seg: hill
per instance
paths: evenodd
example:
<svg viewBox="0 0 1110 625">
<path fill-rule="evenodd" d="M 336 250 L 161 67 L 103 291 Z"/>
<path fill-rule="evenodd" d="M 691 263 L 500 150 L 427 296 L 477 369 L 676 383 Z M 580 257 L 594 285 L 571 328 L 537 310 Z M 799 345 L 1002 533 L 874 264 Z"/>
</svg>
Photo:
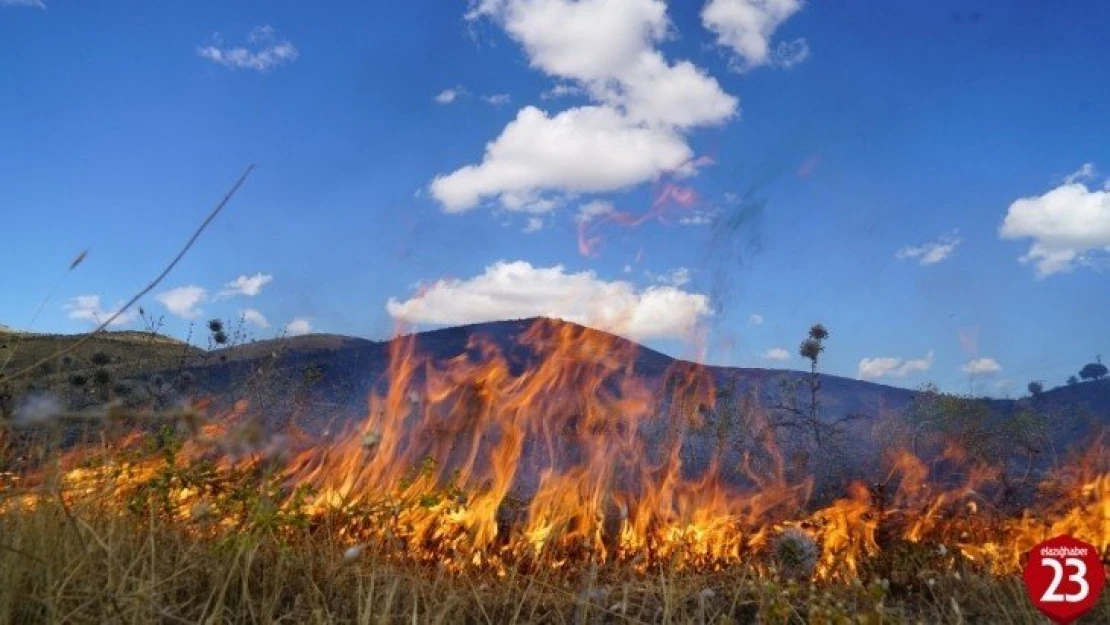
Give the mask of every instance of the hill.
<svg viewBox="0 0 1110 625">
<path fill-rule="evenodd" d="M 39 367 L 30 382 L 35 389 L 53 388 L 66 383 L 71 376 L 91 377 L 97 369 L 107 369 L 118 379 L 139 376 L 149 371 L 166 369 L 193 361 L 204 354 L 204 350 L 168 336 L 150 332 L 126 331 L 109 331 L 91 336 L 81 345 L 64 356 L 50 361 Z M 6 328 L 0 329 L 0 375 L 9 375 L 71 348 L 88 336 L 83 334 L 73 335 L 47 334 L 17 331 Z"/>
<path fill-rule="evenodd" d="M 772 428 L 789 459 L 802 469 L 834 480 L 877 472 L 884 450 L 890 446 L 929 445 L 930 435 L 948 431 L 992 441 L 981 452 L 1009 458 L 1015 449 L 1023 450 L 1025 466 L 1045 466 L 1070 446 L 1083 440 L 1110 416 L 1110 380 L 1063 387 L 1018 400 L 950 398 L 830 375 L 821 375 L 819 423 L 807 422 L 807 372 L 752 368 L 702 367 L 676 359 L 608 333 L 552 319 L 523 319 L 451 327 L 410 336 L 417 359 L 408 388 L 426 395 L 426 362 L 441 368 L 453 359 L 468 366 L 501 359 L 508 371 L 501 374 L 472 374 L 453 385 L 480 385 L 491 375 L 519 376 L 553 358 L 553 370 L 566 378 L 541 386 L 536 401 L 547 406 L 525 418 L 553 419 L 573 431 L 584 395 L 621 396 L 623 381 L 631 379 L 658 399 L 652 416 L 636 426 L 643 445 L 652 454 L 662 453 L 678 426 L 682 431 L 683 470 L 695 474 L 705 468 L 720 443 L 719 423 L 732 422 L 723 463 L 737 467 L 758 448 L 759 428 Z M 290 422 L 318 437 L 341 432 L 366 418 L 370 393 L 384 394 L 389 381 L 392 344 L 338 335 L 310 335 L 255 342 L 208 351 L 169 339 L 140 333 L 109 333 L 95 337 L 74 356 L 75 361 L 34 378 L 30 386 L 62 394 L 68 404 L 79 409 L 113 397 L 135 404 L 169 405 L 183 396 L 208 396 L 217 412 L 244 398 L 270 431 L 282 431 Z M 18 349 L 17 366 L 81 338 L 8 334 L 4 340 Z M 667 394 L 696 378 L 711 382 L 713 397 L 704 395 L 680 411 L 691 421 L 675 426 L 672 405 L 685 399 Z M 528 492 L 546 461 L 539 441 L 528 440 L 523 451 L 517 486 Z M 582 372 L 618 371 L 599 387 L 585 390 L 594 380 Z M 90 369 L 99 377 L 76 387 L 71 380 Z M 568 454 L 574 455 L 573 433 L 559 432 Z M 813 448 L 812 438 L 836 438 L 836 445 Z M 966 415 L 939 421 L 933 412 L 939 409 Z M 110 360 L 105 364 L 91 363 L 98 351 Z"/>
</svg>

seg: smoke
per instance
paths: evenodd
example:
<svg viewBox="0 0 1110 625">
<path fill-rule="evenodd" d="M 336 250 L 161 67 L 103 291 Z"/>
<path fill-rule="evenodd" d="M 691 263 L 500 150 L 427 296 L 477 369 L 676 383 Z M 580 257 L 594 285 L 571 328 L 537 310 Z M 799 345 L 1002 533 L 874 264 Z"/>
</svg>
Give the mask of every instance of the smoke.
<svg viewBox="0 0 1110 625">
<path fill-rule="evenodd" d="M 31 396 L 25 399 L 21 405 L 13 412 L 12 423 L 18 426 L 31 426 L 44 425 L 53 421 L 63 413 L 63 405 L 57 397 L 43 394 Z"/>
<path fill-rule="evenodd" d="M 718 318 L 726 312 L 729 303 L 734 295 L 734 272 L 746 268 L 763 248 L 762 225 L 767 201 L 762 193 L 763 189 L 779 172 L 774 172 L 751 183 L 743 193 L 730 197 L 723 208 L 715 217 L 710 227 L 710 234 L 703 265 L 708 269 L 711 277 L 710 296 L 714 316 Z"/>
</svg>

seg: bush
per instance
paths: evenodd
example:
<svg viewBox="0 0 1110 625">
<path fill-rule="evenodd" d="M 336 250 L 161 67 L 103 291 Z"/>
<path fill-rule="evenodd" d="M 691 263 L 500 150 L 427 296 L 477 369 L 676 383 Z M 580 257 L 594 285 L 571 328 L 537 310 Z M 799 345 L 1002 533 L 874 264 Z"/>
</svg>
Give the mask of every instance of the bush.
<svg viewBox="0 0 1110 625">
<path fill-rule="evenodd" d="M 1100 362 L 1086 364 L 1079 373 L 1079 376 L 1085 380 L 1099 380 L 1108 375 L 1108 368 Z"/>
</svg>

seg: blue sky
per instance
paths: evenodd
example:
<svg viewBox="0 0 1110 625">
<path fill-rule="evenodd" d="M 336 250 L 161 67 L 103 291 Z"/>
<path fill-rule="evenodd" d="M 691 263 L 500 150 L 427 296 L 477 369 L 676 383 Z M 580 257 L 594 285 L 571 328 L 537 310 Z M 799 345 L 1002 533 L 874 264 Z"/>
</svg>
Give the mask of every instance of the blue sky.
<svg viewBox="0 0 1110 625">
<path fill-rule="evenodd" d="M 932 380 L 949 389 L 988 394 L 1020 393 L 1031 378 L 1056 385 L 1110 345 L 1106 253 L 1110 248 L 1110 143 L 1107 130 L 1110 3 L 802 2 L 795 0 L 484 0 L 472 3 L 248 2 L 155 3 L 0 0 L 0 210 L 6 230 L 0 323 L 49 333 L 86 331 L 155 276 L 249 162 L 258 169 L 189 255 L 143 307 L 165 318 L 164 330 L 183 337 L 190 322 L 247 315 L 255 337 L 316 330 L 384 339 L 399 318 L 422 327 L 545 313 L 607 327 L 672 353 L 740 366 L 801 368 L 795 349 L 810 323 L 821 320 L 832 332 L 823 366 L 828 372 L 910 387 Z M 86 248 L 86 261 L 69 273 L 69 261 Z"/>
</svg>

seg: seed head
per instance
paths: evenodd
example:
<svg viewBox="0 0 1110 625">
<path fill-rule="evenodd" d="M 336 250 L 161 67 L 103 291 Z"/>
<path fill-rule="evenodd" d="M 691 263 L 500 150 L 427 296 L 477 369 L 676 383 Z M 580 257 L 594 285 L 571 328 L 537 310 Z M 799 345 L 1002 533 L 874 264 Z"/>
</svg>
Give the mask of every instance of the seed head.
<svg viewBox="0 0 1110 625">
<path fill-rule="evenodd" d="M 797 528 L 788 528 L 773 542 L 773 555 L 783 575 L 790 580 L 811 578 L 815 572 L 819 553 L 816 541 L 806 532 Z"/>
</svg>

